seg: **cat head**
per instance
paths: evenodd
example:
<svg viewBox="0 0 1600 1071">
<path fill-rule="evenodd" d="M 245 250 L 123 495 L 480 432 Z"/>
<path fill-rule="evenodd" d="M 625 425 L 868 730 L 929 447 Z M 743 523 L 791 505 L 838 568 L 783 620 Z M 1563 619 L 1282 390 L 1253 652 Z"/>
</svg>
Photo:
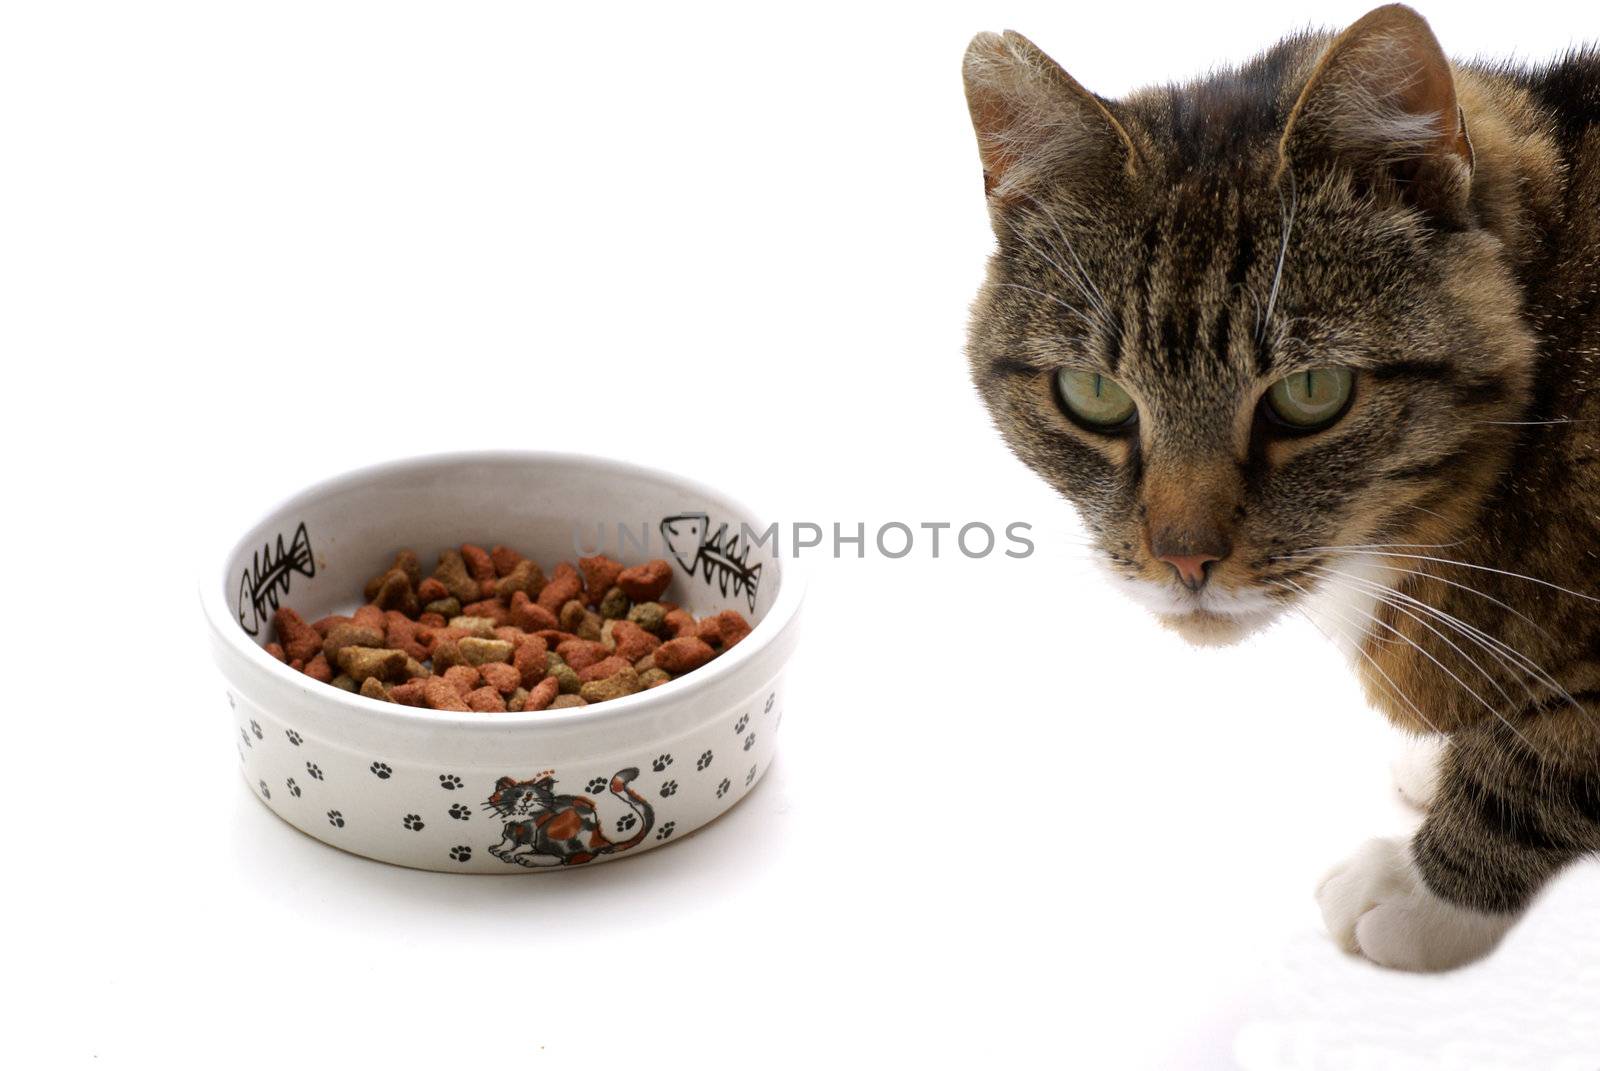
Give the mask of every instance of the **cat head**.
<svg viewBox="0 0 1600 1071">
<path fill-rule="evenodd" d="M 487 801 L 490 808 L 504 817 L 524 816 L 553 807 L 555 778 L 552 772 L 544 771 L 525 781 L 517 781 L 509 777 L 502 777 L 497 780 L 493 791 Z"/>
<path fill-rule="evenodd" d="M 973 378 L 1011 449 L 1077 506 L 1103 562 L 1125 590 L 1195 642 L 1231 642 L 1317 588 L 1319 573 L 1379 543 L 1436 544 L 1493 479 L 1526 396 L 1531 343 L 1502 250 L 1508 184 L 1501 164 L 1483 159 L 1466 127 L 1455 74 L 1424 20 L 1398 4 L 1373 12 L 1339 35 L 1294 37 L 1240 68 L 1110 101 L 1091 94 L 1017 33 L 975 37 L 965 59 L 965 78 L 997 248 L 975 307 L 968 344 Z"/>
</svg>

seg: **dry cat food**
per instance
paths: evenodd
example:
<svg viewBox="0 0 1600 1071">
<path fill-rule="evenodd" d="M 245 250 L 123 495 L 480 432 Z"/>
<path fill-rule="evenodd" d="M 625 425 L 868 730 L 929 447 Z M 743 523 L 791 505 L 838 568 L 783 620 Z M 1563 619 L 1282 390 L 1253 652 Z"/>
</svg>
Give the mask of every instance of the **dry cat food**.
<svg viewBox="0 0 1600 1071">
<path fill-rule="evenodd" d="M 269 654 L 316 680 L 375 699 L 445 711 L 518 712 L 590 705 L 656 687 L 702 666 L 746 638 L 752 626 L 734 609 L 699 619 L 662 598 L 672 578 L 669 563 L 658 559 L 630 567 L 601 555 L 558 564 L 548 576 L 536 562 L 502 545 L 489 550 L 471 544 L 443 551 L 432 574 L 424 578 L 417 554 L 406 549 L 364 588 L 367 602 L 351 615 L 334 615 L 309 623 L 287 606 L 274 614 L 275 640 L 265 646 Z"/>
</svg>

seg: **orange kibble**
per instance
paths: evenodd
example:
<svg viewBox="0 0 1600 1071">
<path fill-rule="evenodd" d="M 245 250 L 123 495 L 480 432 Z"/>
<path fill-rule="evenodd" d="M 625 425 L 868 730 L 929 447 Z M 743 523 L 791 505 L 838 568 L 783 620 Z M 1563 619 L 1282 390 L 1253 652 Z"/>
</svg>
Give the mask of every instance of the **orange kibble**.
<svg viewBox="0 0 1600 1071">
<path fill-rule="evenodd" d="M 422 698 L 426 706 L 436 710 L 467 712 L 471 709 L 463 700 L 461 695 L 451 683 L 441 677 L 423 678 Z"/>
<path fill-rule="evenodd" d="M 460 547 L 460 553 L 473 579 L 479 582 L 492 581 L 496 578 L 495 566 L 489 553 L 479 546 L 468 544 Z"/>
<path fill-rule="evenodd" d="M 303 620 L 298 613 L 286 606 L 277 610 L 273 617 L 273 623 L 278 640 L 288 661 L 300 660 L 303 664 L 322 648 L 322 638 L 318 631 Z"/>
<path fill-rule="evenodd" d="M 610 656 L 612 652 L 599 642 L 573 638 L 557 645 L 556 652 L 564 661 L 576 671 L 580 671 Z"/>
<path fill-rule="evenodd" d="M 546 709 L 555 699 L 559 691 L 559 681 L 554 677 L 546 677 L 529 691 L 523 707 L 524 711 L 537 711 Z"/>
<path fill-rule="evenodd" d="M 553 614 L 558 612 L 565 603 L 577 598 L 582 593 L 582 583 L 577 574 L 568 567 L 568 571 L 562 572 L 558 566 L 556 574 L 550 578 L 538 596 L 537 604 Z"/>
<path fill-rule="evenodd" d="M 675 675 L 689 672 L 704 665 L 714 657 L 715 653 L 709 645 L 697 637 L 685 636 L 666 641 L 655 650 L 653 657 L 656 666 Z"/>
<path fill-rule="evenodd" d="M 480 686 L 482 678 L 478 668 L 467 665 L 453 665 L 444 671 L 443 679 L 455 689 L 458 695 L 464 696 L 469 692 Z"/>
<path fill-rule="evenodd" d="M 671 569 L 669 563 L 661 559 L 655 559 L 621 571 L 615 583 L 636 603 L 654 601 L 665 592 L 671 581 Z"/>
<path fill-rule="evenodd" d="M 477 669 L 484 682 L 503 695 L 509 695 L 522 685 L 522 675 L 515 667 L 505 663 L 486 663 Z"/>
<path fill-rule="evenodd" d="M 613 655 L 578 670 L 578 679 L 583 683 L 606 679 L 623 670 L 631 667 L 631 661 L 619 655 Z"/>
<path fill-rule="evenodd" d="M 581 574 L 586 595 L 586 601 L 592 604 L 598 604 L 608 590 L 616 585 L 618 576 L 622 573 L 623 567 L 620 563 L 603 555 L 591 556 L 578 559 L 578 567 Z"/>
<path fill-rule="evenodd" d="M 514 649 L 512 665 L 518 672 L 523 686 L 530 687 L 545 676 L 548 664 L 548 648 L 545 640 L 539 637 L 529 637 Z"/>
</svg>

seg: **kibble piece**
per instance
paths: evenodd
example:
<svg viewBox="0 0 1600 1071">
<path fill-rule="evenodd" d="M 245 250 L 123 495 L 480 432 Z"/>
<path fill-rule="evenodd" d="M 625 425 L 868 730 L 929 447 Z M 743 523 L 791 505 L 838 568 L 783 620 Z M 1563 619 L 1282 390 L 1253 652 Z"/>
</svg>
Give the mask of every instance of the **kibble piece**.
<svg viewBox="0 0 1600 1071">
<path fill-rule="evenodd" d="M 467 637 L 457 643 L 466 664 L 479 666 L 489 662 L 510 662 L 514 651 L 512 644 L 504 640 Z"/>
<path fill-rule="evenodd" d="M 431 672 L 427 667 L 417 660 L 408 656 L 406 660 L 404 673 L 407 679 L 430 676 Z"/>
<path fill-rule="evenodd" d="M 463 637 L 468 636 L 483 638 L 493 638 L 496 626 L 492 618 L 462 615 L 450 619 L 449 627 L 460 631 Z"/>
<path fill-rule="evenodd" d="M 441 583 L 450 595 L 464 605 L 479 598 L 480 586 L 470 573 L 467 565 L 459 551 L 453 550 L 441 551 L 438 565 L 432 577 Z"/>
<path fill-rule="evenodd" d="M 508 623 L 529 632 L 557 628 L 559 623 L 555 614 L 532 600 L 526 592 L 514 592 L 511 597 L 508 614 Z"/>
<path fill-rule="evenodd" d="M 313 627 L 302 619 L 298 613 L 286 606 L 275 611 L 273 622 L 278 640 L 288 660 L 298 659 L 303 662 L 309 660 L 322 646 L 321 637 Z"/>
<path fill-rule="evenodd" d="M 477 581 L 492 580 L 496 577 L 496 573 L 493 561 L 488 551 L 476 545 L 466 544 L 459 549 L 473 579 Z"/>
<path fill-rule="evenodd" d="M 375 677 L 385 680 L 404 680 L 407 658 L 403 651 L 363 646 L 348 646 L 340 651 L 337 660 L 339 667 L 358 684 Z"/>
<path fill-rule="evenodd" d="M 416 587 L 416 592 L 420 601 L 424 603 L 430 603 L 450 598 L 450 593 L 439 580 L 432 576 L 421 581 Z"/>
<path fill-rule="evenodd" d="M 612 624 L 611 634 L 614 641 L 616 653 L 632 663 L 650 654 L 660 646 L 662 640 L 631 621 L 617 621 Z"/>
<path fill-rule="evenodd" d="M 547 677 L 536 685 L 527 695 L 522 707 L 526 711 L 538 711 L 550 707 L 556 700 L 560 694 L 559 684 L 554 677 Z"/>
<path fill-rule="evenodd" d="M 399 611 L 411 617 L 419 612 L 420 605 L 412 583 L 400 569 L 394 569 L 387 573 L 372 602 L 381 609 L 388 611 Z"/>
<path fill-rule="evenodd" d="M 562 694 L 552 701 L 548 709 L 561 709 L 587 706 L 587 702 L 576 694 Z"/>
<path fill-rule="evenodd" d="M 363 696 L 384 701 L 390 701 L 389 689 L 376 677 L 368 677 L 362 682 L 359 692 Z"/>
<path fill-rule="evenodd" d="M 697 637 L 679 637 L 662 643 L 654 652 L 655 665 L 675 675 L 686 673 L 703 666 L 716 655 L 711 647 Z"/>
<path fill-rule="evenodd" d="M 355 692 L 357 689 L 357 685 L 353 678 L 346 674 L 341 673 L 333 678 L 329 683 L 333 687 L 349 692 Z"/>
<path fill-rule="evenodd" d="M 630 610 L 627 619 L 649 632 L 659 635 L 664 626 L 667 611 L 657 602 L 639 602 Z"/>
<path fill-rule="evenodd" d="M 392 686 L 389 690 L 389 698 L 391 702 L 414 707 L 425 706 L 424 691 L 427 681 L 423 679 L 414 679 L 403 683 Z"/>
<path fill-rule="evenodd" d="M 308 676 L 323 683 L 330 683 L 333 677 L 332 668 L 326 656 L 319 651 L 306 665 L 303 671 Z"/>
<path fill-rule="evenodd" d="M 493 687 L 502 694 L 508 696 L 522 687 L 522 677 L 520 672 L 511 665 L 497 662 L 489 662 L 478 668 L 485 683 Z"/>
<path fill-rule="evenodd" d="M 658 599 L 665 591 L 671 581 L 671 569 L 669 563 L 661 559 L 655 559 L 624 570 L 616 578 L 616 583 L 628 597 L 637 602 L 649 602 Z"/>
<path fill-rule="evenodd" d="M 386 647 L 385 630 L 349 623 L 335 626 L 330 631 L 320 647 L 321 652 L 330 663 L 337 663 L 339 654 L 344 648 L 353 646 L 364 647 Z"/>
<path fill-rule="evenodd" d="M 429 647 L 418 633 L 427 633 L 426 629 L 400 611 L 391 611 L 386 614 L 386 625 L 383 645 L 390 648 L 404 650 L 409 657 L 423 661 L 429 657 Z"/>
<path fill-rule="evenodd" d="M 564 694 L 576 694 L 582 686 L 578 673 L 570 666 L 562 661 L 549 670 L 550 678 L 556 680 L 560 692 Z"/>
<path fill-rule="evenodd" d="M 653 652 L 634 663 L 634 668 L 642 674 L 647 672 L 656 668 L 654 654 Z"/>
<path fill-rule="evenodd" d="M 631 666 L 625 665 L 620 671 L 602 680 L 593 681 L 583 684 L 578 693 L 587 703 L 597 703 L 633 694 L 644 689 L 638 674 Z"/>
<path fill-rule="evenodd" d="M 558 616 L 559 627 L 566 631 L 576 634 L 579 627 L 585 619 L 586 608 L 580 600 L 574 598 L 565 603 L 560 609 Z"/>
<path fill-rule="evenodd" d="M 482 685 L 482 675 L 476 667 L 464 665 L 455 665 L 444 671 L 443 677 L 460 695 L 464 696 Z"/>
<path fill-rule="evenodd" d="M 580 639 L 572 639 L 557 645 L 557 652 L 565 662 L 575 670 L 581 670 L 609 656 L 610 652 L 599 642 Z"/>
<path fill-rule="evenodd" d="M 726 651 L 748 636 L 752 628 L 738 611 L 729 609 L 704 619 L 698 624 L 697 635 L 719 651 Z"/>
<path fill-rule="evenodd" d="M 506 697 L 506 708 L 508 712 L 522 712 L 530 694 L 526 688 L 518 687 L 513 693 Z"/>
<path fill-rule="evenodd" d="M 558 570 L 546 583 L 537 598 L 538 605 L 555 614 L 569 601 L 578 598 L 582 590 L 582 583 L 575 571 L 563 572 Z"/>
<path fill-rule="evenodd" d="M 673 679 L 667 672 L 658 668 L 652 668 L 640 673 L 640 680 L 646 689 L 651 688 L 667 683 Z"/>
<path fill-rule="evenodd" d="M 612 655 L 577 672 L 580 682 L 587 683 L 608 678 L 626 668 L 631 669 L 633 665 L 629 661 L 618 656 Z"/>
<path fill-rule="evenodd" d="M 455 688 L 447 681 L 439 676 L 425 680 L 422 693 L 425 705 L 431 709 L 460 712 L 467 712 L 471 709 L 463 700 Z"/>
<path fill-rule="evenodd" d="M 351 618 L 351 623 L 361 627 L 376 629 L 382 631 L 385 626 L 385 612 L 373 604 L 369 603 L 357 609 Z"/>
<path fill-rule="evenodd" d="M 432 649 L 432 663 L 435 673 L 442 672 L 457 665 L 464 664 L 465 659 L 460 650 L 459 643 L 456 639 L 443 636 L 436 636 L 436 641 Z"/>
<path fill-rule="evenodd" d="M 415 552 L 407 548 L 398 552 L 392 564 L 386 569 L 377 574 L 366 583 L 364 590 L 364 598 L 369 602 L 378 602 L 378 593 L 390 574 L 397 571 L 405 578 L 408 584 L 414 586 L 422 581 L 420 562 Z"/>
<path fill-rule="evenodd" d="M 504 713 L 507 709 L 505 700 L 497 690 L 489 686 L 484 686 L 469 693 L 465 698 L 466 705 L 472 710 L 485 713 Z"/>
<path fill-rule="evenodd" d="M 503 577 L 511 574 L 524 559 L 522 555 L 514 549 L 501 545 L 496 545 L 490 549 L 491 560 L 498 576 Z"/>
<path fill-rule="evenodd" d="M 507 604 L 496 598 L 491 597 L 463 606 L 461 613 L 465 616 L 483 617 L 489 619 L 495 627 L 509 623 L 509 610 Z"/>
<path fill-rule="evenodd" d="M 461 601 L 454 596 L 429 602 L 423 607 L 425 614 L 436 615 L 444 619 L 448 620 L 461 615 L 462 607 Z"/>
<path fill-rule="evenodd" d="M 508 599 L 518 592 L 536 598 L 545 585 L 545 577 L 537 564 L 530 559 L 522 559 L 511 572 L 503 576 L 496 582 L 494 590 L 498 597 Z"/>
<path fill-rule="evenodd" d="M 624 567 L 618 562 L 603 555 L 579 558 L 578 567 L 589 602 L 598 604 L 609 590 L 616 586 L 618 578 Z"/>
<path fill-rule="evenodd" d="M 610 619 L 626 617 L 632 604 L 620 587 L 613 586 L 604 595 L 599 604 L 598 609 L 602 617 Z"/>
<path fill-rule="evenodd" d="M 330 615 L 311 623 L 313 627 L 321 636 L 326 637 L 331 629 L 337 625 L 349 623 L 351 619 L 345 615 Z"/>
<path fill-rule="evenodd" d="M 545 641 L 536 637 L 529 637 L 517 646 L 513 655 L 512 666 L 518 671 L 522 685 L 530 688 L 546 675 L 549 667 L 548 662 L 550 657 Z"/>
</svg>

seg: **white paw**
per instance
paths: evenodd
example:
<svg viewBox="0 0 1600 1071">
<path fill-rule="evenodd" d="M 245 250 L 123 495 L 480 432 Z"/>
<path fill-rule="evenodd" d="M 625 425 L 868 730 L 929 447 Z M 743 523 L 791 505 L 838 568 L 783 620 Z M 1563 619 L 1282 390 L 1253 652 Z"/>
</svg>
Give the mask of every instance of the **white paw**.
<svg viewBox="0 0 1600 1071">
<path fill-rule="evenodd" d="M 1440 899 L 1425 886 L 1412 863 L 1407 842 L 1397 838 L 1374 839 L 1325 877 L 1315 893 L 1330 935 L 1348 952 L 1357 953 L 1382 966 L 1413 971 L 1440 971 L 1467 964 L 1489 953 L 1516 920 L 1516 915 L 1487 915 Z"/>
<path fill-rule="evenodd" d="M 1419 810 L 1425 811 L 1431 808 L 1438 792 L 1441 766 L 1446 749 L 1450 746 L 1445 736 L 1415 737 L 1407 741 L 1404 749 L 1391 763 L 1391 772 L 1395 786 L 1406 803 Z"/>
</svg>

